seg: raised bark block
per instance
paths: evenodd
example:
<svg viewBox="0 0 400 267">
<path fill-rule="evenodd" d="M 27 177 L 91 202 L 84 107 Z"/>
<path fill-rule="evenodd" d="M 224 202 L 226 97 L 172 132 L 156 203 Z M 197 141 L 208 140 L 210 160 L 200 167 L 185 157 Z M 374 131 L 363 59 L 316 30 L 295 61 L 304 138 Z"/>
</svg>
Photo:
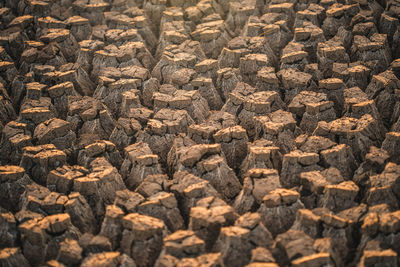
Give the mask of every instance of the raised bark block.
<svg viewBox="0 0 400 267">
<path fill-rule="evenodd" d="M 146 266 L 154 264 L 158 256 L 162 249 L 163 240 L 167 233 L 165 224 L 160 220 L 153 217 L 137 214 L 139 213 L 131 213 L 122 218 L 123 234 L 122 232 L 123 237 L 120 244 L 121 250 L 129 256 L 136 262 L 137 266 Z"/>
</svg>

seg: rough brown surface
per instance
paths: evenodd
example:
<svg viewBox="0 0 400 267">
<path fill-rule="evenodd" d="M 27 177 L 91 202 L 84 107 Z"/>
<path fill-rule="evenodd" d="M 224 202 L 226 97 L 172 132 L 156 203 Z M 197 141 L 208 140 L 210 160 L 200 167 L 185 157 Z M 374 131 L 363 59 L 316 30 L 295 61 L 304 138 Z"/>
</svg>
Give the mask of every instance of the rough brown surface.
<svg viewBox="0 0 400 267">
<path fill-rule="evenodd" d="M 395 0 L 64 0 L 0 0 L 0 267 L 70 267 L 152 266 L 163 267 L 360 266 L 399 266 L 400 247 L 400 2 Z"/>
</svg>

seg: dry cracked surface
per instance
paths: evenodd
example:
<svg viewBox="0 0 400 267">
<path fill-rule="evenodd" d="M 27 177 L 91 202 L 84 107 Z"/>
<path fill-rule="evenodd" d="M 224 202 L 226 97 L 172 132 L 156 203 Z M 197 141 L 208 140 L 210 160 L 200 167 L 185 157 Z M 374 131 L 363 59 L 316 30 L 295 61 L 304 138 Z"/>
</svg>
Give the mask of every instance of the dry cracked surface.
<svg viewBox="0 0 400 267">
<path fill-rule="evenodd" d="M 355 266 L 399 266 L 400 247 L 400 0 L 45 0 L 1 0 L 0 8 L 0 267 L 60 267 L 64 266 L 101 267 L 187 267 Z"/>
</svg>

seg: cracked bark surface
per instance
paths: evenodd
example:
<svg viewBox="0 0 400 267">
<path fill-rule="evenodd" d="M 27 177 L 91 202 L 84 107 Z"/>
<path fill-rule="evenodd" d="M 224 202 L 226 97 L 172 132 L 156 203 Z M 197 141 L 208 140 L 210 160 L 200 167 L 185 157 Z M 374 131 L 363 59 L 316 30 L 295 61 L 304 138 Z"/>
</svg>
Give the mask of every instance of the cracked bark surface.
<svg viewBox="0 0 400 267">
<path fill-rule="evenodd" d="M 297 0 L 105 0 L 23 1 L 3 0 L 0 6 L 0 266 L 143 266 L 171 267 L 194 266 L 233 267 L 240 266 L 399 266 L 400 249 L 400 4 L 398 0 L 315 0 L 311 1 Z"/>
</svg>

